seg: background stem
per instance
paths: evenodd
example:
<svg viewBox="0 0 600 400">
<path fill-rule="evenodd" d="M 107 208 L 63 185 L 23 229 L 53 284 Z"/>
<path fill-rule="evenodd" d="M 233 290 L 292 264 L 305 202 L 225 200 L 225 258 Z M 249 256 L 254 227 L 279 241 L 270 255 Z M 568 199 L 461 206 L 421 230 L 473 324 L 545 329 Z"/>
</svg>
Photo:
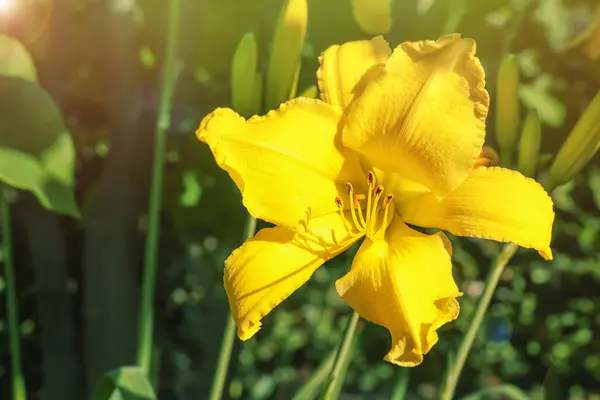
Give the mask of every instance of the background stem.
<svg viewBox="0 0 600 400">
<path fill-rule="evenodd" d="M 343 380 L 341 377 L 348 364 L 349 365 L 352 346 L 352 342 L 354 338 L 359 317 L 358 313 L 353 311 L 346 328 L 343 340 L 339 348 L 330 376 L 328 385 L 322 397 L 324 400 L 331 400 L 337 398 L 343 384 Z"/>
<path fill-rule="evenodd" d="M 227 318 L 227 322 L 224 333 L 215 373 L 209 397 L 210 400 L 217 400 L 221 399 L 226 380 L 235 339 L 236 325 L 230 312 Z M 248 216 L 248 218 L 245 230 L 245 240 L 252 238 L 255 234 L 257 221 L 253 216 Z"/>
<path fill-rule="evenodd" d="M 144 269 L 139 317 L 138 336 L 137 363 L 147 375 L 149 373 L 152 356 L 152 346 L 154 311 L 153 302 L 154 298 L 157 263 L 160 211 L 162 203 L 163 173 L 167 130 L 170 124 L 171 108 L 176 76 L 175 65 L 178 34 L 179 0 L 170 0 L 169 7 L 169 18 L 167 30 L 167 38 L 159 107 L 155 132 L 155 139 L 148 219 L 148 232 L 146 237 Z"/>
<path fill-rule="evenodd" d="M 0 186 L 0 220 L 2 232 L 2 257 L 4 262 L 4 266 L 6 285 L 6 307 L 8 328 L 9 346 L 11 358 L 12 394 L 12 400 L 25 400 L 27 396 L 21 363 L 20 342 L 20 336 L 18 312 L 18 306 L 12 252 L 12 242 L 11 221 L 10 206 L 6 198 L 6 194 L 4 191 L 4 186 Z"/>
<path fill-rule="evenodd" d="M 470 350 L 474 342 L 499 281 L 505 267 L 514 255 L 519 246 L 512 243 L 505 244 L 501 252 L 493 263 L 491 272 L 481 298 L 476 308 L 475 313 L 467 331 L 462 340 L 454 364 L 448 373 L 441 398 L 443 400 L 452 400 L 458 383 L 459 378 Z"/>
</svg>

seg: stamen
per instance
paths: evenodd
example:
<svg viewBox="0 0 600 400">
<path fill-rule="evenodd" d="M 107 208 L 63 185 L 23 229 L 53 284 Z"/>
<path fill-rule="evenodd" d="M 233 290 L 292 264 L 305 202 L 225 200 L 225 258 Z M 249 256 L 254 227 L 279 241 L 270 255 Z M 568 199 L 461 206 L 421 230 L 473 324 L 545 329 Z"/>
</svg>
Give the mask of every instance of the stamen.
<svg viewBox="0 0 600 400">
<path fill-rule="evenodd" d="M 374 233 L 375 229 L 375 225 L 377 213 L 377 208 L 379 200 L 384 190 L 383 186 L 378 185 L 373 192 L 374 194 L 374 200 L 373 207 L 368 209 L 368 219 L 367 217 L 368 224 L 367 229 L 370 233 Z"/>
<path fill-rule="evenodd" d="M 364 194 L 354 194 L 354 189 L 351 183 L 346 183 L 346 187 L 350 202 L 350 212 L 353 224 L 346 217 L 344 206 L 344 202 L 340 196 L 335 197 L 335 202 L 341 217 L 349 234 L 355 237 L 365 235 L 374 240 L 384 234 L 388 224 L 388 214 L 393 195 L 389 194 L 384 197 L 383 204 L 380 209 L 379 202 L 384 192 L 384 187 L 381 185 L 376 185 L 376 179 L 375 175 L 372 171 L 368 171 L 367 175 L 368 187 L 368 192 L 366 198 Z M 360 201 L 367 199 L 366 208 L 364 212 Z M 381 208 L 383 209 L 383 221 L 379 220 Z M 352 225 L 359 232 L 354 232 Z M 378 220 L 382 222 L 382 225 L 377 224 Z"/>
<path fill-rule="evenodd" d="M 344 214 L 344 204 L 342 198 L 338 195 L 335 199 L 336 206 L 338 207 L 338 211 L 343 221 L 344 225 L 345 228 L 348 233 L 351 234 L 351 227 L 349 227 L 350 223 L 349 222 L 346 218 Z"/>
<path fill-rule="evenodd" d="M 387 194 L 384 199 L 383 206 L 384 208 L 388 206 L 389 203 L 393 200 L 394 196 L 393 194 Z"/>
<path fill-rule="evenodd" d="M 368 181 L 369 188 L 372 188 L 375 184 L 375 176 L 373 172 L 372 171 L 368 171 L 367 173 Z"/>
<path fill-rule="evenodd" d="M 381 229 L 385 230 L 386 226 L 387 228 L 388 214 L 389 206 L 393 200 L 394 196 L 393 194 L 389 194 L 385 196 L 383 204 L 384 210 L 383 220 L 382 224 Z"/>
<path fill-rule="evenodd" d="M 362 231 L 363 227 L 358 221 L 356 215 L 355 208 L 357 208 L 356 206 L 352 207 L 353 203 L 355 203 L 353 199 L 353 187 L 351 183 L 347 182 L 346 185 L 348 194 L 350 199 L 350 203 L 351 215 L 354 225 L 359 231 Z"/>
<path fill-rule="evenodd" d="M 353 187 L 351 183 L 347 182 L 346 184 L 347 190 L 349 196 L 352 196 L 353 191 Z"/>
<path fill-rule="evenodd" d="M 355 206 L 358 210 L 358 215 L 361 223 L 360 226 L 364 229 L 366 226 L 366 221 L 363 215 L 362 209 L 360 206 L 360 201 L 364 200 L 365 198 L 364 194 L 360 194 L 356 196 Z"/>
</svg>

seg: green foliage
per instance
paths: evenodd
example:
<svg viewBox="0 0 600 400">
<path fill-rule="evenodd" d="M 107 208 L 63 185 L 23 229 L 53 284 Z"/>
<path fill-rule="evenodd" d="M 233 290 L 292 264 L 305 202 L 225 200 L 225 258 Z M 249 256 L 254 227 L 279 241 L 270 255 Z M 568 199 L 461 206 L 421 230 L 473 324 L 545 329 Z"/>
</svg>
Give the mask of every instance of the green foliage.
<svg viewBox="0 0 600 400">
<path fill-rule="evenodd" d="M 63 122 L 58 109 L 45 91 L 35 84 L 20 78 L 0 76 L 0 137 L 0 179 L 14 187 L 31 191 L 37 196 L 41 204 L 48 209 L 75 217 L 80 216 L 73 194 L 73 175 L 75 160 L 75 150 L 69 133 Z"/>
<path fill-rule="evenodd" d="M 101 380 L 97 389 L 93 396 L 92 400 L 156 400 L 157 398 L 151 385 L 148 379 L 141 369 L 137 367 L 123 367 L 114 370 L 107 373 L 105 377 Z"/>
<path fill-rule="evenodd" d="M 33 60 L 25 47 L 16 39 L 0 33 L 0 75 L 19 77 L 32 82 L 37 82 L 37 72 Z"/>
</svg>

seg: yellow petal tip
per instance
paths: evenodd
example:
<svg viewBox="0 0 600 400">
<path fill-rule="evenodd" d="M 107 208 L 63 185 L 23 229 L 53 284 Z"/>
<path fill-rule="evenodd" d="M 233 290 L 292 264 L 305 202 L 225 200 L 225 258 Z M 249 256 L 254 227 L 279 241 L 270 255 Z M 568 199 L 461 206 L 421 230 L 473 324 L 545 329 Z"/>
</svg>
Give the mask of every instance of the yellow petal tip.
<svg viewBox="0 0 600 400">
<path fill-rule="evenodd" d="M 548 247 L 545 249 L 537 251 L 544 260 L 549 261 L 553 260 L 553 255 L 551 249 Z"/>
<path fill-rule="evenodd" d="M 200 123 L 199 127 L 195 132 L 198 139 L 203 142 L 206 142 L 206 136 L 208 131 L 214 129 L 219 129 L 219 124 L 231 119 L 244 121 L 245 119 L 233 110 L 229 108 L 217 108 L 211 113 L 204 117 Z"/>
<path fill-rule="evenodd" d="M 260 330 L 262 326 L 262 322 L 258 322 L 254 324 L 244 324 L 248 326 L 246 326 L 242 325 L 238 326 L 238 336 L 241 341 L 245 341 L 250 339 L 251 338 Z"/>
</svg>

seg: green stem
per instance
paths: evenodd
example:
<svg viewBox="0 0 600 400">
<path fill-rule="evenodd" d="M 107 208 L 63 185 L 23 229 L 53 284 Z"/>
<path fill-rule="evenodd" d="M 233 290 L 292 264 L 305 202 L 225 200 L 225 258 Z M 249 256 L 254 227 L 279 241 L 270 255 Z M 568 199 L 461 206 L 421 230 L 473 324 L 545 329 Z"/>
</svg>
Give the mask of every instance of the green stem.
<svg viewBox="0 0 600 400">
<path fill-rule="evenodd" d="M 491 272 L 481 298 L 469 327 L 461 342 L 455 361 L 454 365 L 448 373 L 442 395 L 441 400 L 452 400 L 458 383 L 459 378 L 470 350 L 474 342 L 484 317 L 492 299 L 495 290 L 498 284 L 505 267 L 514 255 L 519 246 L 509 243 L 504 246 L 501 252 L 493 263 Z"/>
<path fill-rule="evenodd" d="M 314 399 L 314 395 L 325 380 L 329 376 L 330 372 L 333 367 L 338 349 L 333 349 L 320 364 L 310 377 L 296 393 L 292 399 L 293 400 L 301 400 Z"/>
<path fill-rule="evenodd" d="M 226 380 L 232 352 L 235 341 L 236 324 L 230 312 L 227 318 L 227 323 L 225 329 L 218 359 L 215 373 L 209 397 L 209 400 L 220 400 L 222 395 Z M 255 234 L 257 221 L 254 217 L 249 216 L 247 222 L 245 230 L 245 238 L 248 239 L 252 238 Z"/>
<path fill-rule="evenodd" d="M 163 172 L 167 130 L 169 126 L 172 100 L 176 76 L 175 64 L 178 33 L 179 5 L 179 0 L 170 0 L 169 7 L 169 18 L 165 57 L 161 87 L 161 93 L 155 132 L 155 138 L 148 219 L 148 230 L 146 238 L 144 268 L 139 319 L 138 336 L 137 363 L 145 373 L 149 374 L 152 355 L 152 345 L 154 313 L 153 302 L 154 298 L 157 262 L 160 211 L 162 203 Z"/>
<path fill-rule="evenodd" d="M 350 361 L 351 350 L 354 337 L 359 319 L 358 313 L 353 312 L 348 322 L 342 342 L 337 353 L 335 361 L 329 379 L 329 384 L 322 397 L 324 400 L 331 400 L 336 398 L 340 391 L 343 384 L 343 379 L 339 379 Z"/>
<path fill-rule="evenodd" d="M 6 291 L 6 307 L 8 328 L 9 346 L 11 357 L 12 386 L 13 400 L 26 400 L 26 389 L 21 365 L 20 340 L 18 309 L 12 251 L 11 217 L 9 204 L 5 196 L 4 187 L 0 185 L 0 219 L 2 226 L 3 249 L 2 253 L 5 267 Z"/>
</svg>

